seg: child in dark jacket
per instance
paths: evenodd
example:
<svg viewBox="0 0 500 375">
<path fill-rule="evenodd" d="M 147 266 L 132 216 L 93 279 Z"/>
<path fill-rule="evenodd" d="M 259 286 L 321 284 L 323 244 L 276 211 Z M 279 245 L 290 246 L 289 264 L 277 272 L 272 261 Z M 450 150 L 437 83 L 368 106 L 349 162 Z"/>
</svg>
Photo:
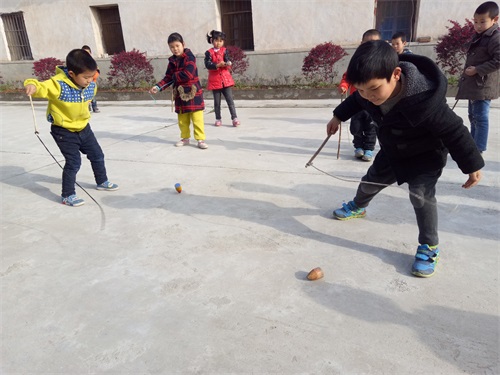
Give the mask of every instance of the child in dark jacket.
<svg viewBox="0 0 500 375">
<path fill-rule="evenodd" d="M 177 33 L 171 33 L 168 38 L 168 45 L 173 55 L 168 59 L 169 63 L 164 78 L 149 90 L 152 95 L 163 90 L 172 85 L 175 99 L 175 111 L 178 115 L 178 123 L 181 133 L 181 140 L 174 145 L 178 148 L 189 144 L 191 135 L 190 128 L 190 124 L 192 120 L 194 131 L 194 137 L 197 142 L 198 149 L 207 149 L 208 147 L 205 142 L 204 121 L 204 108 L 205 108 L 202 88 L 199 80 L 195 55 L 187 48 L 185 48 L 183 37 Z"/>
<path fill-rule="evenodd" d="M 341 121 L 346 121 L 361 110 L 366 110 L 377 124 L 377 134 L 380 150 L 358 187 L 355 198 L 333 212 L 334 217 L 340 220 L 364 217 L 370 201 L 384 188 L 396 182 L 400 184 L 407 182 L 410 190 L 410 199 L 415 211 L 419 233 L 419 244 L 412 270 L 413 274 L 420 277 L 433 276 L 439 257 L 438 221 L 435 193 L 436 184 L 446 163 L 448 151 L 463 173 L 470 175 L 462 187 L 467 189 L 476 185 L 481 179 L 480 169 L 484 166 L 484 162 L 468 130 L 464 125 L 462 119 L 449 108 L 446 102 L 447 80 L 434 62 L 423 56 L 407 54 L 398 55 L 390 45 L 383 41 L 370 41 L 361 45 L 352 57 L 347 70 L 347 79 L 358 89 L 334 110 L 334 116 L 327 125 L 327 133 L 332 135 L 336 132 Z"/>
<path fill-rule="evenodd" d="M 208 43 L 213 44 L 213 48 L 206 51 L 204 60 L 205 66 L 208 70 L 208 76 L 207 89 L 213 91 L 215 118 L 216 116 L 215 126 L 222 126 L 221 107 L 221 96 L 223 95 L 227 103 L 231 117 L 233 126 L 239 126 L 240 122 L 237 117 L 236 111 L 231 88 L 234 84 L 230 69 L 232 64 L 227 50 L 224 46 L 224 42 L 226 37 L 224 32 L 213 30 L 207 35 Z"/>
<path fill-rule="evenodd" d="M 474 15 L 474 27 L 476 32 L 472 39 L 468 48 L 464 71 L 459 81 L 459 87 L 456 99 L 468 99 L 468 114 L 472 135 L 480 152 L 486 151 L 489 127 L 489 111 L 491 100 L 500 97 L 500 33 L 498 29 L 499 7 L 495 2 L 490 1 L 482 4 L 478 7 Z"/>
</svg>

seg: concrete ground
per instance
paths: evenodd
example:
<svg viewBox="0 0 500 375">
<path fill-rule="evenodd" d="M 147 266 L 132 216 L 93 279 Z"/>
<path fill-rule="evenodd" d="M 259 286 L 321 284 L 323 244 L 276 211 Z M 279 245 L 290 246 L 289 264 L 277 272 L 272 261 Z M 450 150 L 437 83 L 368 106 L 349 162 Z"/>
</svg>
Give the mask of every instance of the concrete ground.
<svg viewBox="0 0 500 375">
<path fill-rule="evenodd" d="M 466 179 L 451 158 L 438 185 L 441 259 L 436 276 L 425 280 L 409 274 L 417 244 L 416 225 L 406 186 L 386 188 L 371 204 L 366 218 L 344 222 L 331 219 L 331 211 L 354 196 L 358 181 L 370 164 L 354 159 L 346 124 L 343 129 L 340 158 L 336 158 L 338 136 L 334 136 L 312 164 L 330 175 L 305 165 L 325 139 L 325 126 L 337 101 L 237 101 L 240 128 L 229 127 L 227 108 L 223 113 L 224 127 L 213 128 L 214 114 L 205 111 L 208 150 L 172 146 L 180 138 L 175 115 L 170 109 L 170 101 L 147 102 L 100 102 L 101 113 L 93 115 L 91 125 L 105 153 L 109 178 L 121 186 L 116 192 L 96 191 L 89 162 L 84 158 L 77 180 L 102 207 L 102 211 L 80 188 L 76 191 L 87 203 L 77 209 L 60 204 L 61 171 L 34 134 L 34 122 L 29 102 L 1 103 L 1 170 L 2 236 L 0 276 L 1 284 L 1 372 L 5 374 L 448 374 L 499 374 L 499 365 L 500 101 L 492 102 L 489 144 L 482 182 L 470 191 L 460 188 Z M 44 118 L 45 103 L 37 102 L 34 109 L 40 136 L 59 161 L 63 161 Z M 320 266 L 325 278 L 314 282 L 305 279 L 308 270 Z M 460 102 L 455 111 L 466 119 L 465 102 Z M 174 183 L 182 183 L 181 195 L 174 188 Z"/>
</svg>

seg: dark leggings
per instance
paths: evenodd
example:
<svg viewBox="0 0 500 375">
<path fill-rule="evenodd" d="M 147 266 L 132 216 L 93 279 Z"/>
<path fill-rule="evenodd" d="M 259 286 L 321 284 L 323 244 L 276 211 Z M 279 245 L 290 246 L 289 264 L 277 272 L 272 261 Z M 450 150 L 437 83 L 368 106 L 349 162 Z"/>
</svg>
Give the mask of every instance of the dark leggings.
<svg viewBox="0 0 500 375">
<path fill-rule="evenodd" d="M 236 111 L 233 98 L 232 93 L 231 87 L 226 87 L 221 89 L 213 90 L 214 104 L 215 115 L 217 120 L 221 120 L 221 95 L 224 95 L 226 101 L 231 115 L 231 120 L 237 118 Z"/>
<path fill-rule="evenodd" d="M 439 241 L 438 234 L 438 215 L 435 195 L 437 182 L 442 173 L 442 169 L 423 173 L 412 179 L 408 182 L 410 194 L 410 200 L 413 205 L 419 230 L 418 240 L 420 244 L 427 244 L 430 246 L 438 245 Z M 354 201 L 359 208 L 367 207 L 372 199 L 382 190 L 386 187 L 385 185 L 391 185 L 397 181 L 394 171 L 387 161 L 379 163 L 375 161 L 361 181 L 383 184 L 383 186 L 361 183 L 358 187 Z M 380 161 L 385 157 L 379 152 L 376 157 Z M 388 207 L 389 210 L 398 209 L 395 207 Z"/>
</svg>

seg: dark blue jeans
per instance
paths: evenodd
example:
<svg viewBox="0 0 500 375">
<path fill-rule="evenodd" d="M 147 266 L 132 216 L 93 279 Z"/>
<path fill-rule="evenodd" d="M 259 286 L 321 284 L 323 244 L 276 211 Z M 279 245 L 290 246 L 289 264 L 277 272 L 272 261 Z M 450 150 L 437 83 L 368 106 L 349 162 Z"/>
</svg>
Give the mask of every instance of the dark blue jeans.
<svg viewBox="0 0 500 375">
<path fill-rule="evenodd" d="M 487 143 L 489 127 L 489 111 L 491 100 L 469 100 L 468 105 L 468 115 L 471 127 L 471 134 L 480 152 L 486 151 L 487 147 Z"/>
<path fill-rule="evenodd" d="M 65 159 L 65 163 L 62 176 L 62 197 L 66 197 L 75 194 L 76 175 L 80 168 L 81 164 L 81 153 L 86 154 L 88 159 L 91 163 L 91 165 L 94 175 L 96 184 L 100 184 L 107 181 L 107 178 L 103 152 L 95 137 L 95 136 L 89 124 L 81 132 L 72 132 L 60 126 L 51 125 L 51 133 L 62 154 Z"/>
<path fill-rule="evenodd" d="M 437 182 L 443 170 L 439 170 L 422 173 L 408 182 L 410 194 L 410 201 L 413 206 L 419 230 L 418 240 L 420 244 L 426 244 L 430 246 L 434 246 L 439 244 L 438 231 L 438 224 L 437 201 L 435 197 Z M 386 185 L 390 185 L 396 182 L 396 177 L 392 168 L 384 156 L 379 153 L 374 162 L 361 181 L 371 182 Z M 354 201 L 359 208 L 367 207 L 371 201 L 385 186 L 367 184 L 361 183 L 358 188 Z M 395 204 L 393 207 L 387 207 L 388 211 L 398 209 Z"/>
<path fill-rule="evenodd" d="M 226 87 L 222 89 L 214 90 L 213 89 L 214 104 L 214 108 L 216 119 L 219 120 L 221 119 L 221 96 L 224 95 L 226 101 L 231 115 L 232 120 L 238 117 L 237 116 L 234 101 L 232 95 L 232 91 L 231 87 Z"/>
</svg>

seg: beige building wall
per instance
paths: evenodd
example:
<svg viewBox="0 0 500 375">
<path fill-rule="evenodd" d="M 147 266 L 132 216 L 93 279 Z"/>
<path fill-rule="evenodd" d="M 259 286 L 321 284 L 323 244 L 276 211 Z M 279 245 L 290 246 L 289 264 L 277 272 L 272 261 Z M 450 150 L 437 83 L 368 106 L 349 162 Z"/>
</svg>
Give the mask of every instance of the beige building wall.
<svg viewBox="0 0 500 375">
<path fill-rule="evenodd" d="M 374 7 L 376 0 L 252 0 L 253 29 L 255 50 L 246 52 L 250 59 L 249 76 L 271 81 L 288 81 L 300 74 L 303 58 L 314 45 L 329 41 L 351 50 L 359 44 L 363 31 L 375 27 Z M 162 76 L 166 65 L 165 58 L 170 55 L 166 41 L 169 34 L 175 31 L 182 34 L 187 46 L 200 57 L 210 46 L 204 37 L 209 30 L 221 28 L 218 0 L 114 0 L 112 4 L 118 5 L 126 50 L 137 49 L 154 59 L 155 75 Z M 68 51 L 88 43 L 97 59 L 102 58 L 104 53 L 99 26 L 91 9 L 92 6 L 102 6 L 111 3 L 103 0 L 1 0 L 0 13 L 23 12 L 27 31 L 34 59 L 53 57 L 64 59 Z M 413 0 L 418 2 L 417 24 L 414 31 L 415 37 L 432 36 L 432 43 L 424 45 L 412 44 L 412 50 L 418 49 L 423 54 L 432 55 L 434 44 L 438 37 L 446 33 L 449 18 L 463 23 L 466 18 L 471 18 L 479 2 L 471 1 Z M 0 21 L 0 73 L 4 80 L 18 80 L 27 74 L 31 75 L 32 62 L 11 62 L 3 30 L 3 25 Z M 97 62 L 106 69 L 109 58 Z M 202 65 L 199 70 L 202 77 L 206 74 Z"/>
</svg>

